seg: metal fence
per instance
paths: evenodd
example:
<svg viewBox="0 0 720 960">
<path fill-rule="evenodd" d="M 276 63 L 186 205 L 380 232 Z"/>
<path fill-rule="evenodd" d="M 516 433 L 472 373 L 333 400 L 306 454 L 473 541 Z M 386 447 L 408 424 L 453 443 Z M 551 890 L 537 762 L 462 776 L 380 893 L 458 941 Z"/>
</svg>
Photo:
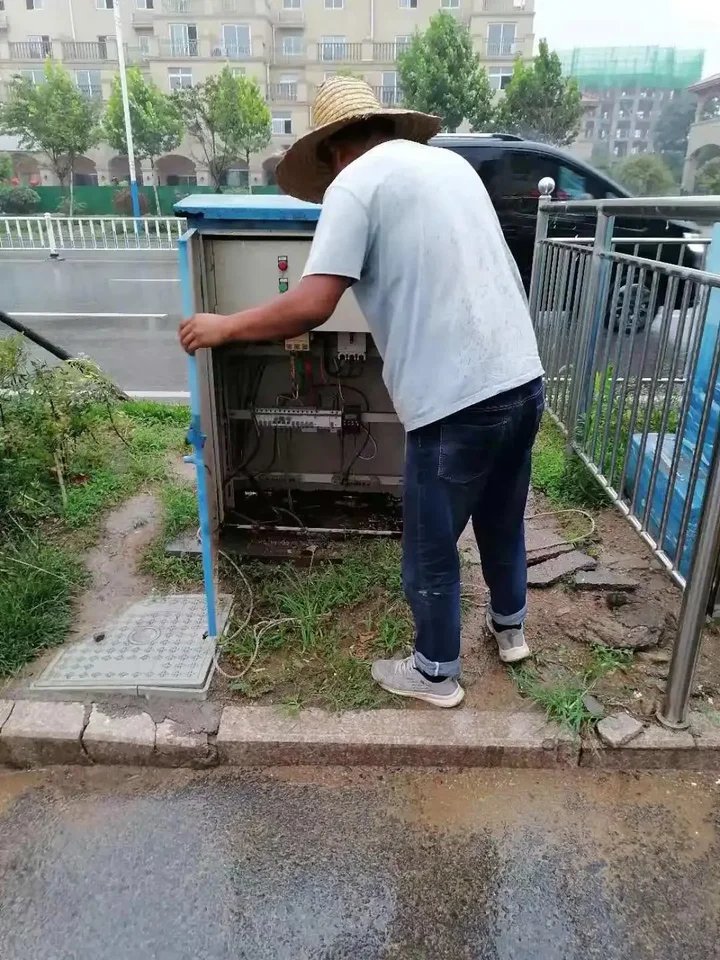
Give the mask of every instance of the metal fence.
<svg viewBox="0 0 720 960">
<path fill-rule="evenodd" d="M 554 202 L 544 196 L 540 202 L 531 292 L 531 307 L 546 375 L 547 407 L 578 456 L 685 592 L 666 697 L 660 717 L 668 726 L 684 726 L 705 613 L 709 605 L 720 542 L 720 199 L 689 198 L 683 199 Z M 549 236 L 550 225 L 573 219 L 596 224 L 594 238 Z M 713 241 L 684 233 L 679 221 L 717 222 Z"/>
<path fill-rule="evenodd" d="M 174 217 L 144 217 L 140 218 L 99 216 L 79 217 L 56 217 L 47 213 L 42 216 L 10 216 L 0 217 L 0 250 L 20 251 L 25 250 L 46 250 L 50 256 L 58 256 L 62 251 L 79 250 L 140 250 L 149 251 L 176 250 L 179 237 L 186 231 L 186 220 Z"/>
</svg>

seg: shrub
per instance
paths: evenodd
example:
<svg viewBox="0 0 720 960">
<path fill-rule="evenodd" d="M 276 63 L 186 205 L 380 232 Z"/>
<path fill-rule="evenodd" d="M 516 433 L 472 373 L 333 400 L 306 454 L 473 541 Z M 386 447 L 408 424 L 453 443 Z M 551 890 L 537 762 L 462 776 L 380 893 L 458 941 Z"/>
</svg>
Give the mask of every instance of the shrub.
<svg viewBox="0 0 720 960">
<path fill-rule="evenodd" d="M 17 214 L 22 215 L 34 213 L 40 205 L 41 199 L 37 192 L 27 186 L 16 186 L 0 185 L 0 214 Z"/>
<path fill-rule="evenodd" d="M 75 200 L 72 205 L 72 215 L 71 211 L 70 197 L 63 197 L 58 204 L 57 209 L 57 213 L 63 216 L 81 216 L 87 209 L 88 204 L 86 202 Z"/>
<path fill-rule="evenodd" d="M 113 206 L 117 214 L 123 216 L 133 216 L 132 199 L 130 188 L 121 188 L 115 192 L 113 199 Z M 148 200 L 144 193 L 139 193 L 139 203 L 141 215 L 146 215 L 149 208 Z"/>
</svg>

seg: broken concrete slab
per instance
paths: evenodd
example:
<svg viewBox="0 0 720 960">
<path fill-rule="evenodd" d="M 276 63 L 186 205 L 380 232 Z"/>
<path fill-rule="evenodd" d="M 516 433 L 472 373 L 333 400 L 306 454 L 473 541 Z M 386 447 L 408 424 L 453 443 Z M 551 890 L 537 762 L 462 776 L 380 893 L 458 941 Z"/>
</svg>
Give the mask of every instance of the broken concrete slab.
<svg viewBox="0 0 720 960">
<path fill-rule="evenodd" d="M 694 738 L 688 731 L 672 731 L 658 725 L 649 725 L 642 730 L 639 735 L 623 746 L 615 749 L 599 745 L 597 740 L 586 741 L 581 751 L 580 766 L 600 769 L 627 770 L 652 769 L 676 769 L 697 770 L 716 764 L 715 753 L 709 757 L 697 748 Z"/>
<path fill-rule="evenodd" d="M 94 704 L 88 724 L 83 736 L 83 743 L 89 757 L 96 763 L 119 764 L 148 764 L 152 758 L 155 746 L 155 723 L 147 713 L 139 712 L 107 713 Z"/>
<path fill-rule="evenodd" d="M 578 571 L 573 580 L 573 584 L 577 589 L 619 591 L 634 591 L 639 586 L 639 582 L 623 573 L 604 566 L 600 566 L 593 570 Z"/>
<path fill-rule="evenodd" d="M 691 734 L 697 738 L 697 746 L 702 749 L 720 751 L 720 712 L 712 710 L 707 712 L 691 711 L 689 715 L 690 729 Z"/>
<path fill-rule="evenodd" d="M 606 713 L 605 707 L 599 699 L 592 694 L 586 693 L 582 699 L 583 705 L 588 713 L 593 717 L 597 719 L 600 719 L 604 717 Z"/>
<path fill-rule="evenodd" d="M 156 759 L 161 765 L 176 766 L 206 766 L 214 759 L 214 751 L 210 750 L 207 733 L 191 731 L 183 725 L 171 719 L 166 719 L 157 725 L 155 743 Z"/>
<path fill-rule="evenodd" d="M 4 761 L 19 767 L 41 766 L 52 764 L 65 764 L 81 762 L 85 759 L 81 744 L 81 737 L 85 723 L 85 704 L 74 702 L 40 702 L 29 700 L 21 700 L 16 702 L 0 732 L 0 754 L 6 756 Z"/>
<path fill-rule="evenodd" d="M 540 548 L 531 551 L 527 551 L 526 557 L 528 566 L 533 566 L 561 555 L 565 553 L 569 553 L 575 549 L 572 544 L 564 543 L 560 543 L 553 546 Z"/>
<path fill-rule="evenodd" d="M 329 713 L 313 708 L 292 716 L 275 707 L 227 705 L 224 710 L 217 738 L 218 755 L 221 762 L 253 766 L 271 764 L 393 764 L 529 767 L 550 767 L 576 763 L 578 746 L 570 733 L 552 724 L 536 713 L 507 713 L 466 710 L 446 712 L 378 710 L 366 712 Z"/>
<path fill-rule="evenodd" d="M 643 724 L 627 712 L 612 714 L 600 721 L 597 726 L 597 732 L 601 740 L 608 746 L 614 748 L 622 747 L 640 734 L 643 729 Z"/>
<path fill-rule="evenodd" d="M 544 588 L 549 587 L 572 574 L 582 570 L 593 570 L 597 565 L 597 560 L 577 550 L 572 551 L 530 567 L 528 571 L 528 585 L 537 588 Z"/>
<path fill-rule="evenodd" d="M 14 700 L 0 700 L 0 734 L 3 726 L 11 714 L 14 707 Z M 9 754 L 1 737 L 0 739 L 0 764 L 5 764 L 9 762 Z"/>
</svg>

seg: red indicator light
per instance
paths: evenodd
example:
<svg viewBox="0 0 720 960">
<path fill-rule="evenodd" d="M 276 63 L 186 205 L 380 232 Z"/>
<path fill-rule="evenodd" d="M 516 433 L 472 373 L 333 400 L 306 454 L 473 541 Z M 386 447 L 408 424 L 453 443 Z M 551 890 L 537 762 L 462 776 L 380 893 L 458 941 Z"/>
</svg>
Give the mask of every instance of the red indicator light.
<svg viewBox="0 0 720 960">
<path fill-rule="evenodd" d="M 278 269 L 283 272 L 287 271 L 288 267 L 288 258 L 285 256 L 278 256 Z"/>
</svg>

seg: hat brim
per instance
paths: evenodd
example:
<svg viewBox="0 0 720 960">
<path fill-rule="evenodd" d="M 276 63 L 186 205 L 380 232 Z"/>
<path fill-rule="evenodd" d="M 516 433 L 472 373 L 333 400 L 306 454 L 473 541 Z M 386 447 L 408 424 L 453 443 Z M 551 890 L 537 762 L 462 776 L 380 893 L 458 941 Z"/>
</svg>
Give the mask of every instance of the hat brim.
<svg viewBox="0 0 720 960">
<path fill-rule="evenodd" d="M 334 176 L 333 171 L 318 159 L 317 150 L 319 144 L 344 127 L 372 117 L 386 117 L 395 121 L 397 138 L 426 143 L 441 130 L 441 119 L 421 112 L 397 109 L 382 109 L 348 117 L 320 127 L 303 136 L 290 147 L 276 169 L 277 183 L 285 193 L 302 200 L 320 203 Z"/>
</svg>

